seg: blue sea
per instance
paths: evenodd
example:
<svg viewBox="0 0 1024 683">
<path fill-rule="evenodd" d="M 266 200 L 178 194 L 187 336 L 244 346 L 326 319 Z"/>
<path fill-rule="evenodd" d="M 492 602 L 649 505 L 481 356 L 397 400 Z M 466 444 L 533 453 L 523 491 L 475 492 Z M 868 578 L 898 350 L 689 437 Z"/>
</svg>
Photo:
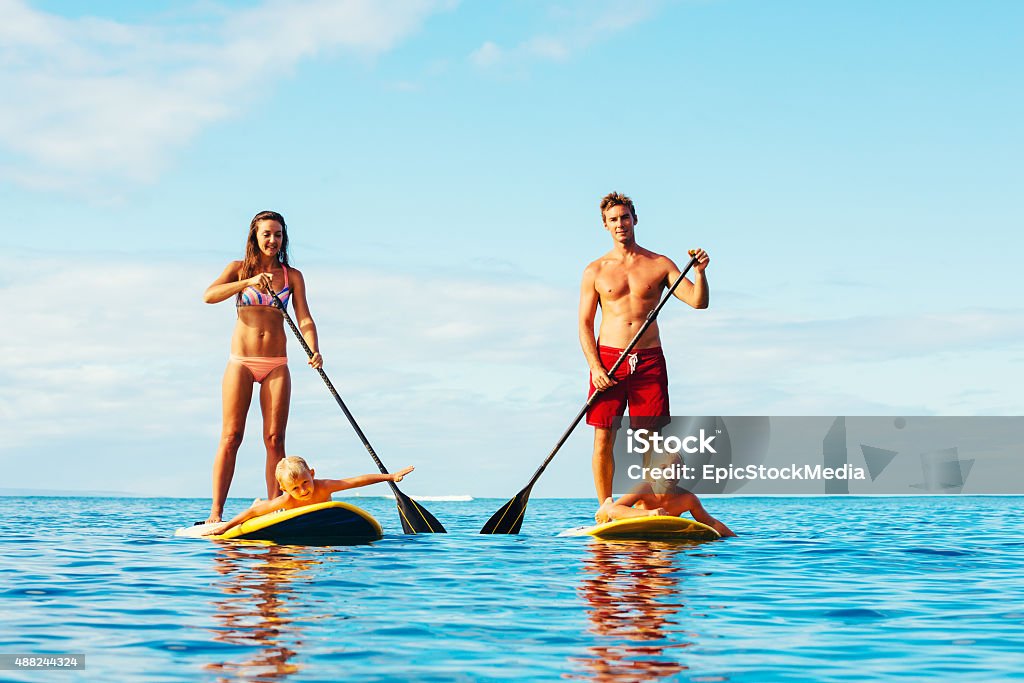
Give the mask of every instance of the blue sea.
<svg viewBox="0 0 1024 683">
<path fill-rule="evenodd" d="M 504 500 L 424 503 L 452 532 L 446 535 L 403 536 L 393 502 L 384 498 L 348 498 L 378 517 L 387 536 L 371 545 L 329 548 L 276 546 L 174 538 L 174 529 L 204 517 L 208 501 L 196 499 L 0 498 L 0 654 L 85 654 L 84 671 L 0 671 L 0 681 L 460 681 L 719 681 L 1004 680 L 1024 678 L 1024 539 L 1020 517 L 1023 497 L 953 497 L 705 498 L 706 507 L 740 534 L 740 538 L 688 545 L 555 537 L 564 528 L 586 523 L 594 505 L 585 500 L 532 500 L 521 536 L 479 536 L 476 531 Z M 228 512 L 238 511 L 246 502 L 233 500 Z"/>
</svg>

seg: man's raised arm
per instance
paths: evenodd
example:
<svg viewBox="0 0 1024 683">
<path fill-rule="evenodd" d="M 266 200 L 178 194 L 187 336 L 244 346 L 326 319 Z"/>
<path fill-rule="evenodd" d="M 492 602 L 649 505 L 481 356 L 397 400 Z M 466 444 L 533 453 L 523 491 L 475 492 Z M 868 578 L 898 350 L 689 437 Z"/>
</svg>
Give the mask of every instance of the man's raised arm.
<svg viewBox="0 0 1024 683">
<path fill-rule="evenodd" d="M 708 254 L 703 249 L 697 249 L 693 255 L 699 260 L 693 267 L 694 277 L 693 283 L 688 279 L 684 279 L 674 292 L 674 296 L 696 309 L 707 309 L 709 304 L 709 289 L 707 280 L 704 272 L 710 261 Z M 667 259 L 669 264 L 669 270 L 666 281 L 666 286 L 670 286 L 679 275 L 681 271 L 671 259 Z"/>
</svg>

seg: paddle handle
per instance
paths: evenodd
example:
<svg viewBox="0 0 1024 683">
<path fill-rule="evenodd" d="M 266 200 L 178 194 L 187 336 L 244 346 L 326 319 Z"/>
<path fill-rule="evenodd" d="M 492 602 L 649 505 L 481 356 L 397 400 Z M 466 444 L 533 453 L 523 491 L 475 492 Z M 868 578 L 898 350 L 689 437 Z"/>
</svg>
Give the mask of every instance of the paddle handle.
<svg viewBox="0 0 1024 683">
<path fill-rule="evenodd" d="M 378 457 L 368 439 L 356 421 L 354 417 L 322 368 L 315 368 L 339 406 L 349 421 L 354 430 L 382 474 L 390 474 Z M 271 295 L 276 306 L 282 313 L 284 318 L 309 358 L 313 358 L 314 354 L 276 293 L 270 290 Z M 398 489 L 393 481 L 387 481 L 388 485 L 397 493 Z"/>
<path fill-rule="evenodd" d="M 688 272 L 698 261 L 693 251 L 690 251 L 691 259 L 663 296 L 656 307 L 649 312 L 643 324 L 612 366 L 606 373 L 612 378 L 615 372 L 625 360 L 641 338 L 653 323 L 662 309 L 671 297 Z M 524 491 L 530 491 L 533 486 L 590 408 L 597 399 L 600 391 L 594 391 L 558 441 L 553 449 L 534 474 Z"/>
</svg>

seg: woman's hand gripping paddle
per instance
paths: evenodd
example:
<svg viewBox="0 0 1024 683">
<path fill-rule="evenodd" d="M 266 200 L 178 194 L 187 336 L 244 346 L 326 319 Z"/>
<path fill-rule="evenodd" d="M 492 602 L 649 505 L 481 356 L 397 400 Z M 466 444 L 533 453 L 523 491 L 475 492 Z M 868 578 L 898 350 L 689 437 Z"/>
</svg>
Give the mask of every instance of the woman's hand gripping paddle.
<svg viewBox="0 0 1024 683">
<path fill-rule="evenodd" d="M 435 517 L 419 504 L 400 491 L 395 483 L 389 481 L 388 484 L 394 493 L 404 533 L 408 534 L 427 533 L 446 533 L 445 529 Z M 318 373 L 342 410 L 382 474 L 389 474 L 351 413 L 322 368 L 317 368 Z M 314 355 L 276 293 L 272 289 L 268 289 L 276 307 L 282 312 L 285 320 L 310 359 Z"/>
<path fill-rule="evenodd" d="M 600 392 L 595 390 L 558 441 L 553 449 L 523 489 L 497 511 L 486 523 L 481 530 L 480 534 L 516 534 L 520 531 L 531 491 L 543 472 L 594 402 Z M 691 260 L 672 284 L 657 305 L 647 316 L 646 320 L 612 366 L 606 373 L 611 377 L 622 363 L 654 321 L 687 273 L 698 261 L 694 251 L 690 250 Z"/>
</svg>

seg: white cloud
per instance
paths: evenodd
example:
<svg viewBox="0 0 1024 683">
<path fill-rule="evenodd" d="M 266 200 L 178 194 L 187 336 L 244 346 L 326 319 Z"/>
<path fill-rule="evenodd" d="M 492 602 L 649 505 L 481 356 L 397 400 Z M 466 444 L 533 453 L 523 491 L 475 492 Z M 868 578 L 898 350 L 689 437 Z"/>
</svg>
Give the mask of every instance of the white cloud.
<svg viewBox="0 0 1024 683">
<path fill-rule="evenodd" d="M 469 60 L 475 66 L 482 69 L 517 66 L 534 61 L 565 61 L 575 53 L 582 51 L 652 17 L 661 3 L 655 0 L 634 0 L 627 2 L 620 0 L 608 0 L 601 2 L 586 1 L 559 5 L 548 9 L 543 19 L 545 31 L 523 39 L 510 47 L 504 47 L 493 41 L 487 41 L 469 55 Z"/>
<path fill-rule="evenodd" d="M 235 317 L 230 301 L 213 307 L 201 303 L 201 292 L 224 264 L 146 263 L 104 262 L 95 257 L 19 257 L 0 283 L 0 294 L 18 299 L 7 312 L 17 331 L 0 342 L 0 461 L 22 453 L 49 464 L 58 478 L 55 488 L 116 488 L 109 481 L 98 487 L 83 482 L 99 478 L 97 461 L 120 453 L 125 471 L 117 476 L 148 493 L 205 493 L 220 420 L 220 383 Z M 540 285 L 512 286 L 479 280 L 311 268 L 306 271 L 327 371 L 387 464 L 411 460 L 424 465 L 409 491 L 451 493 L 449 478 L 456 466 L 473 467 L 469 460 L 484 452 L 516 450 L 513 443 L 491 443 L 503 426 L 516 421 L 519 437 L 539 431 L 538 442 L 562 420 L 559 392 L 567 390 L 572 401 L 581 394 L 574 322 L 549 303 L 564 293 Z M 294 387 L 288 446 L 329 466 L 327 471 L 360 471 L 370 463 L 318 376 L 303 365 L 301 351 L 290 341 Z M 240 462 L 239 485 L 258 488 L 261 456 L 259 409 L 254 406 Z M 168 474 L 185 479 L 188 490 L 168 491 Z M 516 467 L 518 460 L 501 455 L 501 467 Z M 32 297 L 14 296 L 31 280 Z"/>
<path fill-rule="evenodd" d="M 479 67 L 486 68 L 498 63 L 501 59 L 502 55 L 501 49 L 493 42 L 487 41 L 470 54 L 470 59 L 473 64 Z"/>
<path fill-rule="evenodd" d="M 555 61 L 564 61 L 570 54 L 570 47 L 562 40 L 551 37 L 538 37 L 529 40 L 521 45 L 521 51 L 527 54 L 540 58 Z"/>
<path fill-rule="evenodd" d="M 689 411 L 702 404 L 714 414 L 818 415 L 861 414 L 1017 414 L 1019 410 L 1014 387 L 1024 381 L 1024 368 L 1012 361 L 1024 354 L 1024 318 L 1019 310 L 981 309 L 916 314 L 817 319 L 786 317 L 775 311 L 737 313 L 712 309 L 699 315 L 665 316 L 662 335 L 686 346 L 676 357 L 676 378 L 684 372 L 680 395 L 687 396 Z M 673 397 L 675 409 L 684 407 Z"/>
<path fill-rule="evenodd" d="M 152 181 L 165 165 L 167 156 L 207 126 L 235 115 L 257 93 L 303 61 L 340 48 L 370 58 L 394 48 L 401 40 L 416 31 L 429 14 L 448 5 L 430 0 L 311 0 L 287 3 L 271 0 L 253 8 L 225 14 L 206 32 L 198 22 L 186 39 L 175 25 L 132 25 L 92 18 L 68 19 L 36 10 L 19 0 L 0 0 L 0 86 L 11 105 L 0 109 L 0 143 L 16 161 L 0 168 L 0 177 L 34 188 L 87 188 L 110 179 Z"/>
<path fill-rule="evenodd" d="M 14 255 L 0 282 L 8 323 L 0 344 L 0 464 L 19 453 L 33 456 L 54 472 L 53 488 L 115 489 L 95 464 L 105 459 L 124 468 L 135 490 L 164 495 L 205 493 L 220 421 L 220 383 L 235 317 L 230 303 L 203 305 L 200 292 L 222 268 L 222 263 L 126 262 L 123 257 Z M 304 268 L 328 373 L 387 465 L 419 464 L 410 492 L 509 496 L 531 473 L 584 400 L 586 370 L 576 339 L 575 290 L 476 277 L 430 277 L 309 264 Z M 1019 387 L 1024 381 L 1024 318 L 1019 311 L 978 310 L 919 316 L 800 320 L 714 309 L 696 313 L 677 301 L 664 310 L 660 323 L 669 363 L 675 414 L 1019 414 Z M 293 395 L 288 441 L 290 451 L 309 455 L 331 472 L 358 472 L 370 462 L 317 375 L 304 367 L 298 346 L 290 342 Z M 567 445 L 542 495 L 588 495 L 589 432 L 581 426 Z M 239 491 L 258 491 L 262 478 L 259 411 L 254 407 L 239 467 Z"/>
</svg>

